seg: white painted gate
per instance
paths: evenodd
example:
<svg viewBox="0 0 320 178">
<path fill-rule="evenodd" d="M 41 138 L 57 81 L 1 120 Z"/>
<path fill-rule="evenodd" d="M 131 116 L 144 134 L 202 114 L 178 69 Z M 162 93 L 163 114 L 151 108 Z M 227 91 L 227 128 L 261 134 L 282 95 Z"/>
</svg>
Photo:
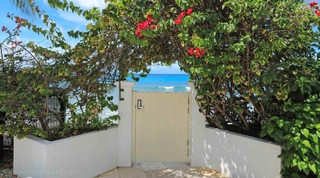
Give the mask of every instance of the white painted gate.
<svg viewBox="0 0 320 178">
<path fill-rule="evenodd" d="M 142 92 L 144 93 L 135 92 L 133 100 L 134 112 L 135 117 L 134 122 L 133 134 L 135 138 L 135 143 L 133 147 L 134 159 L 135 162 L 190 162 L 189 153 L 189 110 L 188 106 L 189 98 L 189 93 L 150 93 Z"/>
</svg>

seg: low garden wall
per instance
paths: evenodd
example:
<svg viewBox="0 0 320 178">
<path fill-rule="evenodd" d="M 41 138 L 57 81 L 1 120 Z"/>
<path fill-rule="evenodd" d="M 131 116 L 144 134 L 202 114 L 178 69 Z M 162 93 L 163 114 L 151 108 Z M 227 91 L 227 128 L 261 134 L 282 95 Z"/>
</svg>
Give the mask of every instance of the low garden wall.
<svg viewBox="0 0 320 178">
<path fill-rule="evenodd" d="M 96 131 L 55 141 L 49 141 L 32 136 L 28 136 L 20 140 L 16 138 L 14 140 L 14 164 L 13 173 L 22 178 L 30 177 L 35 178 L 54 178 L 58 177 L 79 178 L 83 178 L 94 177 L 117 167 L 132 167 L 132 89 L 135 83 L 133 82 L 123 82 L 122 87 L 123 90 L 122 95 L 123 100 L 119 101 L 119 108 L 118 112 L 121 117 L 118 127 L 110 128 L 108 130 Z"/>
<path fill-rule="evenodd" d="M 118 166 L 118 128 L 109 128 L 108 130 L 96 131 L 68 138 L 55 141 L 48 141 L 33 136 L 29 136 L 21 140 L 15 138 L 14 143 L 14 168 L 13 172 L 20 177 L 44 178 L 65 177 L 71 178 L 88 177 L 94 177 L 105 172 L 113 169 Z"/>
<path fill-rule="evenodd" d="M 199 112 L 199 108 L 196 102 L 193 98 L 197 95 L 191 83 L 190 85 L 191 91 L 190 95 L 191 99 L 191 134 L 191 166 L 204 166 L 220 172 L 230 177 L 242 177 L 271 178 L 280 178 L 281 164 L 281 159 L 277 158 L 281 151 L 281 146 L 264 140 L 213 128 L 206 128 L 206 121 L 204 116 Z"/>
<path fill-rule="evenodd" d="M 43 178 L 60 177 L 76 178 L 81 177 L 93 177 L 118 167 L 131 167 L 133 160 L 133 154 L 134 142 L 132 132 L 132 102 L 132 89 L 135 83 L 129 82 L 124 82 L 122 86 L 124 88 L 123 95 L 124 100 L 119 101 L 119 114 L 121 118 L 118 127 L 102 131 L 92 132 L 60 140 L 50 142 L 33 136 L 29 136 L 21 140 L 14 139 L 14 173 L 21 177 Z M 230 177 L 241 177 L 274 178 L 281 177 L 280 173 L 281 167 L 281 159 L 277 158 L 281 151 L 281 146 L 267 141 L 213 128 L 206 128 L 206 122 L 205 118 L 199 111 L 198 105 L 194 99 L 196 95 L 193 85 L 190 82 L 190 129 L 191 147 L 190 162 L 192 166 L 204 166 L 221 172 Z"/>
<path fill-rule="evenodd" d="M 245 177 L 274 178 L 281 177 L 280 173 L 281 169 L 281 159 L 276 157 L 281 153 L 281 146 L 258 139 L 218 129 L 206 128 L 205 131 L 205 136 L 203 144 L 204 148 L 203 153 L 204 151 L 204 166 L 221 172 L 231 177 Z"/>
</svg>

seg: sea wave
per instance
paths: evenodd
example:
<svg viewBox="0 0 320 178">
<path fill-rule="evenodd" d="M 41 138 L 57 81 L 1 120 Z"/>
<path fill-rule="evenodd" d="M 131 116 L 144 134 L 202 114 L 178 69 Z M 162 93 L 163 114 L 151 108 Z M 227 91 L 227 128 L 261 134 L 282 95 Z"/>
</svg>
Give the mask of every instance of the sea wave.
<svg viewBox="0 0 320 178">
<path fill-rule="evenodd" d="M 174 86 L 159 86 L 159 88 L 167 90 L 173 90 L 174 88 Z"/>
<path fill-rule="evenodd" d="M 190 90 L 191 89 L 187 86 L 175 85 L 163 85 L 153 86 L 149 86 L 143 85 L 145 86 L 135 86 L 134 91 L 141 92 L 189 92 Z"/>
</svg>

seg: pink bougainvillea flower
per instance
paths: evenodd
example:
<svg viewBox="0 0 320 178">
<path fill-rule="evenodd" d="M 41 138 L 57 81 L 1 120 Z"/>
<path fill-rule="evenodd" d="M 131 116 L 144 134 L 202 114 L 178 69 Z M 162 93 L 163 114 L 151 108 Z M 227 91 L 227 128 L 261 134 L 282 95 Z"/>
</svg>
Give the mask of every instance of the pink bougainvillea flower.
<svg viewBox="0 0 320 178">
<path fill-rule="evenodd" d="M 186 14 L 191 16 L 193 9 L 192 8 L 188 8 L 187 12 L 188 13 Z"/>
<path fill-rule="evenodd" d="M 202 57 L 203 55 L 206 51 L 207 50 L 203 49 L 199 51 L 199 55 L 197 56 Z"/>
<path fill-rule="evenodd" d="M 149 20 L 146 20 L 150 23 L 154 22 L 154 19 L 152 18 L 150 12 L 148 15 L 147 13 L 147 19 Z"/>
<path fill-rule="evenodd" d="M 147 21 L 142 22 L 138 23 L 137 28 L 141 30 L 145 29 L 149 27 L 149 22 Z"/>
<path fill-rule="evenodd" d="M 198 47 L 194 48 L 189 48 L 188 53 L 191 55 L 193 55 L 197 58 L 199 58 L 203 56 L 203 54 L 207 51 L 204 49 L 202 49 Z"/>
<path fill-rule="evenodd" d="M 195 50 L 195 54 L 194 54 L 196 58 L 198 58 L 202 56 L 202 50 L 200 48 L 196 48 Z"/>
<path fill-rule="evenodd" d="M 174 22 L 176 25 L 181 24 L 183 19 L 186 15 L 190 15 L 190 17 L 193 11 L 193 10 L 194 9 L 190 8 L 186 11 L 182 11 L 178 17 Z"/>
<path fill-rule="evenodd" d="M 149 16 L 147 21 L 150 23 L 154 22 L 154 19 L 150 17 Z"/>
<path fill-rule="evenodd" d="M 192 55 L 194 54 L 194 48 L 190 48 L 188 51 L 189 54 Z"/>
<path fill-rule="evenodd" d="M 184 11 L 183 10 L 180 14 L 180 16 L 182 19 L 185 15 L 186 17 L 186 12 Z"/>
<path fill-rule="evenodd" d="M 320 11 L 318 10 L 315 11 L 315 12 L 317 16 L 320 16 Z"/>
<path fill-rule="evenodd" d="M 310 8 L 312 8 L 318 4 L 317 2 L 311 2 L 310 4 Z"/>
<path fill-rule="evenodd" d="M 181 19 L 177 19 L 173 22 L 177 25 L 178 25 L 182 23 L 182 20 Z"/>
<path fill-rule="evenodd" d="M 148 18 L 148 22 L 150 23 L 154 22 L 154 19 L 150 18 Z"/>
<path fill-rule="evenodd" d="M 181 14 L 174 22 L 176 25 L 177 23 L 177 25 L 182 23 L 183 17 Z"/>
<path fill-rule="evenodd" d="M 137 36 L 141 38 L 142 37 L 141 30 L 137 29 L 135 33 Z"/>
<path fill-rule="evenodd" d="M 6 28 L 5 26 L 2 26 L 2 32 L 4 32 Z"/>
<path fill-rule="evenodd" d="M 137 28 L 135 33 L 136 35 L 137 36 L 141 38 L 142 36 L 141 32 L 143 32 L 141 31 L 148 28 L 155 29 L 156 27 L 158 27 L 152 24 L 154 21 L 153 17 L 152 19 L 150 12 L 148 15 L 147 13 L 147 20 L 139 23 L 137 24 Z"/>
</svg>

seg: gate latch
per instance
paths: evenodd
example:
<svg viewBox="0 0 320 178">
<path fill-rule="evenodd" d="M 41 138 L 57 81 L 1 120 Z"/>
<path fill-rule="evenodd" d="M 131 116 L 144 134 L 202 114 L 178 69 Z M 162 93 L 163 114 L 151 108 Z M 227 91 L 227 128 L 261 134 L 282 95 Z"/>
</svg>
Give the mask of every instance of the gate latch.
<svg viewBox="0 0 320 178">
<path fill-rule="evenodd" d="M 137 102 L 137 109 L 142 109 L 143 108 L 142 104 L 142 100 L 140 99 L 138 99 Z"/>
</svg>

